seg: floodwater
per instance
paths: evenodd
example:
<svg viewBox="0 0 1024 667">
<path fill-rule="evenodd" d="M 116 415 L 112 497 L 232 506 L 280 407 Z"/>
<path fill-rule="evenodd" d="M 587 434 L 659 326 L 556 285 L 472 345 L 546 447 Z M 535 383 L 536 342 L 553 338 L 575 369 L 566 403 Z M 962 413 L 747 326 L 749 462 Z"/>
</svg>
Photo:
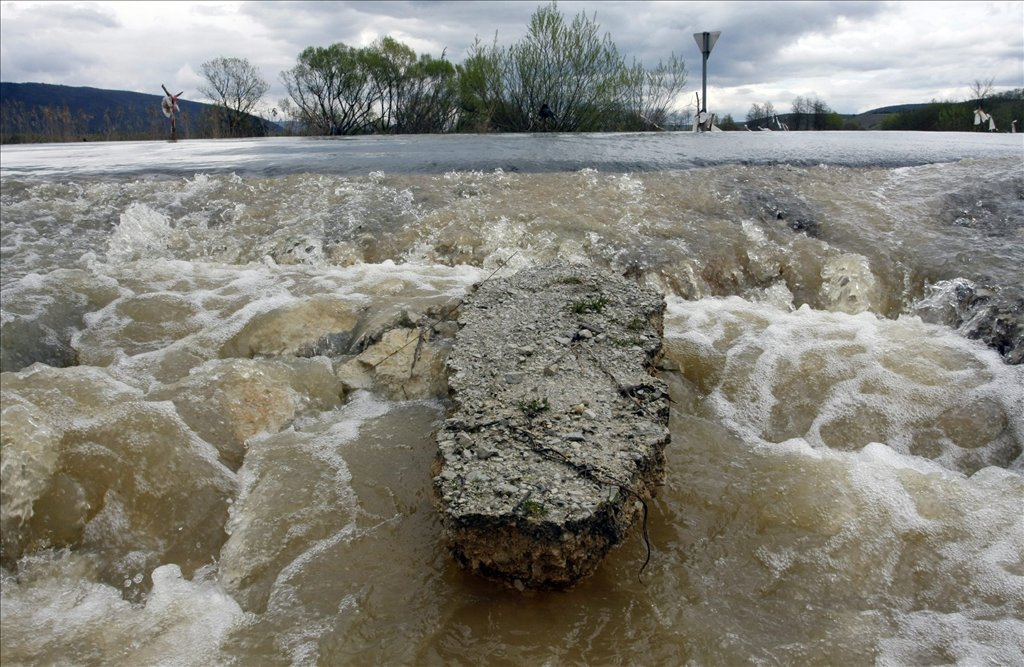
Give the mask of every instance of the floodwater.
<svg viewBox="0 0 1024 667">
<path fill-rule="evenodd" d="M 759 132 L 710 134 L 434 136 L 4 146 L 0 151 L 2 586 L 0 657 L 4 665 L 447 665 L 1020 664 L 1024 659 L 1024 376 L 1013 309 L 1024 291 L 1024 151 L 1023 135 Z M 565 592 L 518 592 L 463 573 L 445 551 L 432 493 L 433 433 L 447 410 L 443 358 L 359 385 L 345 370 L 390 329 L 416 329 L 479 282 L 558 258 L 598 266 L 653 286 L 666 294 L 665 350 L 680 370 L 663 372 L 673 398 L 665 482 L 650 510 L 651 564 L 639 531 L 612 552 L 595 575 Z"/>
</svg>

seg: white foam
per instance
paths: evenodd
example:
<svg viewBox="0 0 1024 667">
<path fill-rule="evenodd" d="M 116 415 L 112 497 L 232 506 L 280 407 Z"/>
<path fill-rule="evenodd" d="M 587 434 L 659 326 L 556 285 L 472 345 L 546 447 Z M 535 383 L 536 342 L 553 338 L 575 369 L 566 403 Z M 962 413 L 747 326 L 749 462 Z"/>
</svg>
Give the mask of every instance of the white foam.
<svg viewBox="0 0 1024 667">
<path fill-rule="evenodd" d="M 4 576 L 1 608 L 5 664 L 38 664 L 39 660 L 61 664 L 74 659 L 98 664 L 205 665 L 222 663 L 226 657 L 220 653 L 221 646 L 232 630 L 249 619 L 213 578 L 184 579 L 178 566 L 168 563 L 152 571 L 153 588 L 144 605 L 134 605 L 124 600 L 114 587 L 89 581 L 90 567 L 86 559 L 69 553 L 61 555 L 45 555 L 23 561 L 19 578 Z"/>
<path fill-rule="evenodd" d="M 927 324 L 914 317 L 890 321 L 865 313 L 856 315 L 812 310 L 806 306 L 789 313 L 767 302 L 753 303 L 736 297 L 690 301 L 670 298 L 665 328 L 670 350 L 679 348 L 684 375 L 709 364 L 717 379 L 705 403 L 723 423 L 750 443 L 775 443 L 795 437 L 807 439 L 813 446 L 859 449 L 877 440 L 903 455 L 927 456 L 949 469 L 968 473 L 990 464 L 1019 469 L 1024 438 L 1024 368 L 1004 364 L 998 354 L 943 327 Z M 673 339 L 686 345 L 672 345 Z"/>
<path fill-rule="evenodd" d="M 166 215 L 160 213 L 141 203 L 133 203 L 120 217 L 120 222 L 109 239 L 107 253 L 108 260 L 116 263 L 167 256 L 167 248 L 173 235 L 170 220 Z"/>
<path fill-rule="evenodd" d="M 0 415 L 4 437 L 0 474 L 2 478 L 4 502 L 0 510 L 4 527 L 17 524 L 19 528 L 33 516 L 33 504 L 47 487 L 58 462 L 60 433 L 28 402 L 14 401 L 15 396 L 6 396 Z M 5 541 L 14 539 L 12 535 L 4 535 Z"/>
<path fill-rule="evenodd" d="M 879 654 L 876 664 L 882 667 L 901 667 L 912 664 L 1000 665 L 1024 665 L 1024 644 L 1021 640 L 1024 635 L 1024 621 L 1018 618 L 985 618 L 985 613 L 943 613 L 938 611 L 923 610 L 897 615 L 898 632 L 893 636 L 879 640 Z"/>
</svg>

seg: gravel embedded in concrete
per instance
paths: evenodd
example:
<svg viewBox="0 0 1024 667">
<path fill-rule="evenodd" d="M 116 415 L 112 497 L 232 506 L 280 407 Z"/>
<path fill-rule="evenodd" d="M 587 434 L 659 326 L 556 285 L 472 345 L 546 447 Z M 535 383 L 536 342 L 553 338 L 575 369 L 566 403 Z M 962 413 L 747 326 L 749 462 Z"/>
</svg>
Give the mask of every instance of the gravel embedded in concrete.
<svg viewBox="0 0 1024 667">
<path fill-rule="evenodd" d="M 457 339 L 447 361 L 448 383 L 454 407 L 437 436 L 434 487 L 445 533 L 455 559 L 473 572 L 523 588 L 565 588 L 593 572 L 611 547 L 624 540 L 663 477 L 663 450 L 668 441 L 668 391 L 653 369 L 660 355 L 664 300 L 660 294 L 613 274 L 585 266 L 562 263 L 525 270 L 509 278 L 487 280 L 461 304 Z"/>
</svg>

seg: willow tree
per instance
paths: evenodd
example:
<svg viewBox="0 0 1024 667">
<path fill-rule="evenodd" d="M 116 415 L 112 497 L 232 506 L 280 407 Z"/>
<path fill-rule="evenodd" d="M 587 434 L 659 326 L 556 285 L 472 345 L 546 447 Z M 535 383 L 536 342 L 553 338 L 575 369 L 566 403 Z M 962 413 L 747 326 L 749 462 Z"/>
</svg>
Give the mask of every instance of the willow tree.
<svg viewBox="0 0 1024 667">
<path fill-rule="evenodd" d="M 381 132 L 404 133 L 442 132 L 450 128 L 457 110 L 457 75 L 455 67 L 443 57 L 437 59 L 425 54 L 418 57 L 410 47 L 390 37 L 383 37 L 361 51 L 361 55 L 368 74 L 376 108 L 374 121 L 375 129 Z"/>
<path fill-rule="evenodd" d="M 331 135 L 355 134 L 372 130 L 376 107 L 379 102 L 378 92 L 371 78 L 361 50 L 337 43 L 327 47 L 308 47 L 300 53 L 297 64 L 291 69 L 281 72 L 280 78 L 290 97 L 289 109 L 308 132 Z"/>
<path fill-rule="evenodd" d="M 436 133 L 449 131 L 454 127 L 459 107 L 457 68 L 443 57 L 436 59 L 428 55 L 424 54 L 410 67 L 399 91 L 398 102 L 395 112 L 395 124 L 396 132 L 413 133 Z"/>
<path fill-rule="evenodd" d="M 458 130 L 483 132 L 499 128 L 506 122 L 504 80 L 501 74 L 502 52 L 497 45 L 497 34 L 494 43 L 490 46 L 484 45 L 478 36 L 469 49 L 469 54 L 462 64 L 457 67 L 460 105 L 460 113 L 458 121 Z"/>
<path fill-rule="evenodd" d="M 262 132 L 262 123 L 255 121 L 251 115 L 269 88 L 269 84 L 263 78 L 258 69 L 246 59 L 230 57 L 219 57 L 201 64 L 201 72 L 209 84 L 198 87 L 200 92 L 215 103 L 224 130 L 230 136 L 237 136 Z"/>
<path fill-rule="evenodd" d="M 397 110 L 401 103 L 400 99 L 411 69 L 416 64 L 416 54 L 410 47 L 388 36 L 379 39 L 369 46 L 361 50 L 360 55 L 367 71 L 376 108 L 374 121 L 377 130 L 383 132 L 394 131 Z"/>
<path fill-rule="evenodd" d="M 564 131 L 593 131 L 621 127 L 624 115 L 635 116 L 653 112 L 652 101 L 674 99 L 686 81 L 682 61 L 675 57 L 649 74 L 639 65 L 627 66 L 608 33 L 601 35 L 596 17 L 581 13 L 568 23 L 553 2 L 537 9 L 531 18 L 526 36 L 508 48 L 498 47 L 497 37 L 491 46 L 475 41 L 461 71 L 463 108 L 470 125 L 482 126 L 484 117 L 489 128 L 501 131 L 525 131 L 545 129 Z M 538 113 L 544 105 L 552 112 L 543 116 Z"/>
</svg>

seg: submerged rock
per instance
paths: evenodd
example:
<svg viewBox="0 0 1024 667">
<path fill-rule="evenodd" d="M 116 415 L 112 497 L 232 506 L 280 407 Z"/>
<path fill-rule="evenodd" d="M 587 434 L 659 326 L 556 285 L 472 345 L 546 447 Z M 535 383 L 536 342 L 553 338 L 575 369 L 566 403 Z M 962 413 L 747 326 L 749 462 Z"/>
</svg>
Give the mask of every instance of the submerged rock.
<svg viewBox="0 0 1024 667">
<path fill-rule="evenodd" d="M 340 365 L 337 370 L 338 379 L 350 390 L 362 389 L 375 391 L 393 400 L 413 400 L 442 397 L 446 393 L 443 368 L 450 341 L 437 327 L 428 329 L 399 328 L 386 332 L 379 341 L 371 345 L 362 353 Z"/>
<path fill-rule="evenodd" d="M 789 227 L 792 231 L 806 234 L 812 237 L 817 237 L 820 229 L 820 224 L 817 216 L 810 206 L 800 200 L 792 198 L 780 198 L 765 192 L 761 192 L 747 198 L 747 207 L 761 220 L 766 223 L 781 223 Z"/>
<path fill-rule="evenodd" d="M 445 534 L 454 557 L 472 572 L 522 588 L 565 588 L 593 572 L 611 547 L 623 540 L 662 480 L 669 408 L 666 387 L 653 373 L 661 354 L 662 317 L 665 305 L 661 295 L 615 275 L 584 266 L 557 264 L 525 270 L 510 278 L 485 282 L 464 302 L 459 319 L 460 330 L 447 362 L 449 390 L 455 406 L 437 435 L 434 487 Z"/>
<path fill-rule="evenodd" d="M 351 332 L 359 321 L 361 309 L 358 305 L 347 301 L 324 296 L 309 299 L 275 309 L 255 316 L 235 335 L 223 345 L 220 351 L 220 357 L 271 357 L 285 354 L 305 356 L 314 356 L 318 354 L 335 354 L 347 350 L 350 344 Z"/>
<path fill-rule="evenodd" d="M 1010 286 L 1000 288 L 976 284 L 964 278 L 958 278 L 929 286 L 924 297 L 910 307 L 910 311 L 928 322 L 950 326 L 957 329 L 969 338 L 979 340 L 997 351 L 1008 364 L 1024 364 L 1024 290 Z"/>
</svg>

